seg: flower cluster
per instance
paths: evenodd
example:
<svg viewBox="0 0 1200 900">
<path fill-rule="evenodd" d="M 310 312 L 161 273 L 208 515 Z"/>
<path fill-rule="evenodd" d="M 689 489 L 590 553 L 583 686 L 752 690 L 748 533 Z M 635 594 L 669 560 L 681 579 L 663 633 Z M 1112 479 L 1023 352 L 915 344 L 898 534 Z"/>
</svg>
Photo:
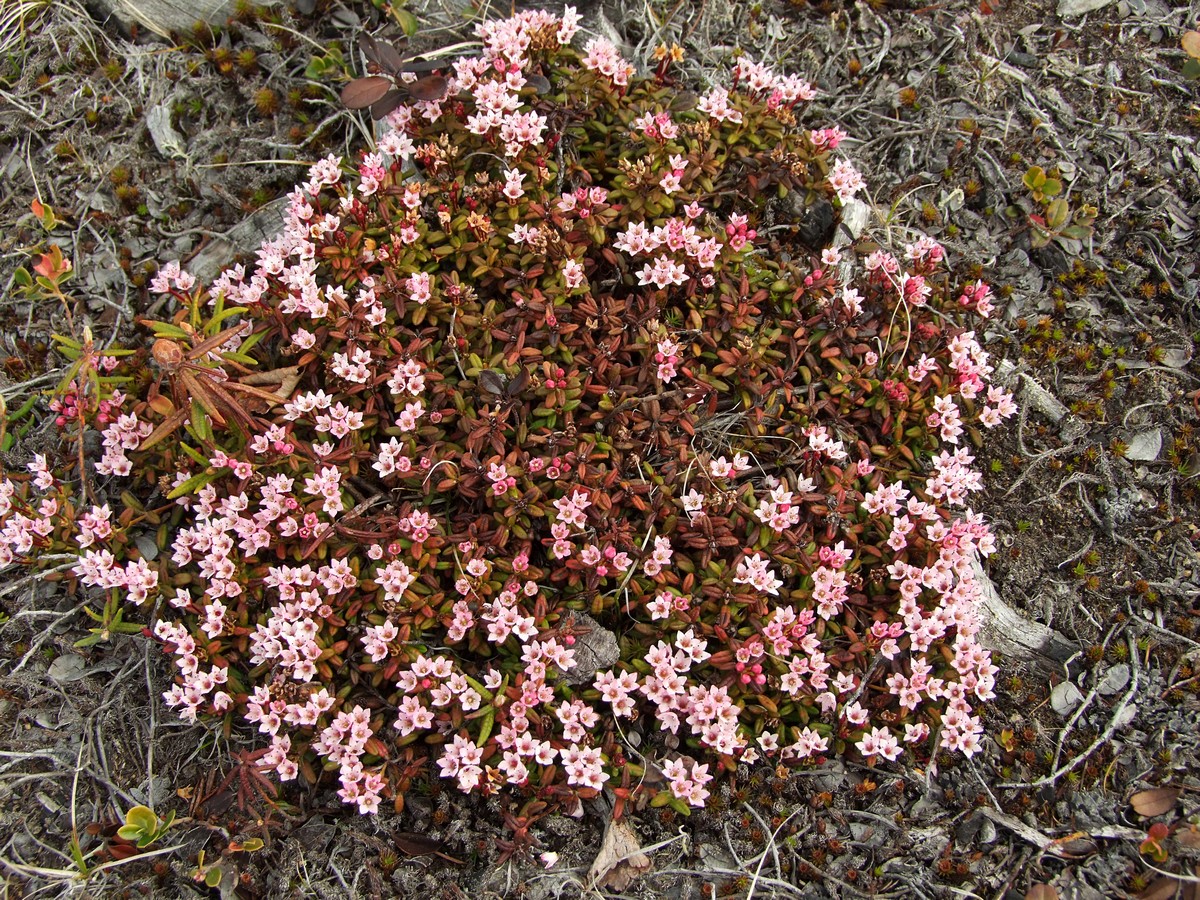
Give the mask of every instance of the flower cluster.
<svg viewBox="0 0 1200 900">
<path fill-rule="evenodd" d="M 579 18 L 570 9 L 481 24 L 482 54 L 447 64 L 448 99 L 405 102 L 389 114 L 377 149 L 349 165 L 323 159 L 290 196 L 280 235 L 264 244 L 253 266 L 230 268 L 206 288 L 176 265 L 164 266 L 152 288 L 176 306 L 173 340 L 199 348 L 201 375 L 166 366 L 106 408 L 96 473 L 177 521 L 155 563 L 142 556 L 112 505 L 69 506 L 63 458 L 45 457 L 0 483 L 0 564 L 69 548 L 80 584 L 143 604 L 166 600 L 153 634 L 176 661 L 177 679 L 164 698 L 187 719 L 213 715 L 266 736 L 260 766 L 284 781 L 328 778 L 342 800 L 366 813 L 402 799 L 416 778 L 444 778 L 466 793 L 510 790 L 570 805 L 630 773 L 635 804 L 654 799 L 628 749 L 621 720 L 647 715 L 657 726 L 638 752 L 667 775 L 658 800 L 684 810 L 704 804 L 716 773 L 758 761 L 797 766 L 838 752 L 881 764 L 942 749 L 973 755 L 981 746 L 980 706 L 992 698 L 996 671 L 982 646 L 973 559 L 996 548 L 985 521 L 967 504 L 982 485 L 967 439 L 1015 414 L 986 351 L 959 318 L 993 311 L 986 284 L 954 284 L 941 245 L 923 238 L 900 253 L 805 248 L 763 222 L 768 199 L 794 191 L 843 203 L 864 187 L 860 173 L 833 153 L 844 132 L 799 125 L 813 87 L 744 58 L 690 110 L 670 107 L 669 53 L 645 80 L 602 38 L 571 48 Z M 182 423 L 174 402 L 201 376 L 210 384 Z M 258 365 L 271 392 L 241 377 Z M 245 405 L 206 408 L 210 393 Z"/>
</svg>

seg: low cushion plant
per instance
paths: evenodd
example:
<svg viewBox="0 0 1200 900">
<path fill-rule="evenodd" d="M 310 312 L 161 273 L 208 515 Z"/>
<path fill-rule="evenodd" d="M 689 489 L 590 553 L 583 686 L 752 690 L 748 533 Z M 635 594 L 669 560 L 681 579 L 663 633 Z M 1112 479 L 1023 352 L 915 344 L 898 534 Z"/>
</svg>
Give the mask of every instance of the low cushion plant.
<svg viewBox="0 0 1200 900">
<path fill-rule="evenodd" d="M 402 801 L 415 780 L 443 777 L 465 792 L 510 791 L 570 810 L 608 784 L 626 802 L 702 807 L 717 774 L 762 760 L 798 766 L 845 753 L 879 762 L 980 749 L 979 706 L 992 698 L 995 668 L 977 639 L 981 616 L 971 562 L 995 547 L 970 498 L 983 485 L 970 448 L 1015 411 L 967 320 L 989 316 L 989 288 L 952 278 L 939 244 L 923 237 L 895 254 L 881 247 L 803 247 L 780 210 L 849 203 L 863 179 L 836 151 L 844 133 L 804 122 L 813 87 L 741 56 L 724 84 L 690 95 L 676 81 L 678 49 L 661 48 L 644 76 L 605 39 L 577 40 L 578 18 L 570 8 L 560 17 L 534 11 L 479 26 L 482 52 L 447 66 L 445 96 L 394 103 L 377 147 L 351 165 L 325 158 L 291 194 L 281 234 L 207 286 L 168 263 L 151 285 L 174 313 L 132 357 L 99 350 L 87 337 L 63 341 L 72 364 L 53 406 L 70 451 L 41 457 L 0 484 L 0 562 L 33 562 L 72 553 L 71 587 L 102 598 L 90 644 L 144 621 L 178 667 L 165 701 L 185 719 L 210 718 L 262 735 L 255 765 L 285 781 L 327 782 L 364 814 Z"/>
</svg>

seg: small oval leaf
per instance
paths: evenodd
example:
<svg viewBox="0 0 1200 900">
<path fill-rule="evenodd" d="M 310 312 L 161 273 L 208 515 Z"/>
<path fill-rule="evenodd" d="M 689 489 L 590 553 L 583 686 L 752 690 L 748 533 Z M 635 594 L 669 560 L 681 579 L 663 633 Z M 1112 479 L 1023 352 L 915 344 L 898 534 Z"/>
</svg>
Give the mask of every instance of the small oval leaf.
<svg viewBox="0 0 1200 900">
<path fill-rule="evenodd" d="M 505 396 L 510 399 L 518 395 L 526 386 L 530 379 L 528 370 L 522 369 L 508 384 L 504 391 Z"/>
<path fill-rule="evenodd" d="M 505 377 L 495 370 L 488 369 L 481 372 L 478 379 L 478 384 L 481 390 L 494 394 L 499 395 L 503 393 L 505 386 Z"/>
<path fill-rule="evenodd" d="M 398 107 L 405 100 L 408 95 L 404 91 L 397 89 L 392 89 L 385 94 L 383 98 L 372 104 L 370 108 L 372 118 L 377 121 L 381 120 Z"/>
<path fill-rule="evenodd" d="M 1200 31 L 1188 31 L 1182 36 L 1181 43 L 1182 49 L 1190 56 L 1200 60 Z"/>
<path fill-rule="evenodd" d="M 362 109 L 370 106 L 382 98 L 388 91 L 393 89 L 393 80 L 383 76 L 374 75 L 356 79 L 348 83 L 341 92 L 341 101 L 348 109 Z"/>
<path fill-rule="evenodd" d="M 401 832 L 393 834 L 395 844 L 406 856 L 415 857 L 439 853 L 443 848 L 442 842 L 426 835 L 408 832 Z"/>
<path fill-rule="evenodd" d="M 1168 876 L 1164 876 L 1155 880 L 1137 896 L 1137 900 L 1172 900 L 1179 895 L 1178 890 L 1180 882 Z"/>
<path fill-rule="evenodd" d="M 1149 818 L 1163 815 L 1173 810 L 1181 793 L 1181 789 L 1164 787 L 1135 793 L 1130 799 L 1131 806 L 1138 815 Z"/>
<path fill-rule="evenodd" d="M 551 83 L 547 77 L 535 73 L 526 76 L 526 86 L 531 88 L 539 95 L 549 93 L 552 87 Z"/>
<path fill-rule="evenodd" d="M 430 73 L 447 67 L 445 60 L 437 59 L 420 60 L 416 59 L 409 59 L 404 62 L 402 68 L 404 72 L 420 74 L 425 73 Z"/>
<path fill-rule="evenodd" d="M 681 91 L 670 104 L 669 108 L 671 112 L 680 113 L 690 111 L 696 107 L 699 99 L 698 95 L 690 91 Z"/>
<path fill-rule="evenodd" d="M 407 85 L 408 92 L 416 101 L 435 101 L 444 97 L 448 89 L 448 81 L 445 77 L 438 75 L 431 75 L 419 79 L 412 83 Z"/>
<path fill-rule="evenodd" d="M 393 75 L 399 74 L 404 64 L 404 58 L 393 44 L 382 41 L 378 41 L 364 34 L 359 41 L 360 48 L 369 61 L 380 67 L 384 71 Z"/>
</svg>

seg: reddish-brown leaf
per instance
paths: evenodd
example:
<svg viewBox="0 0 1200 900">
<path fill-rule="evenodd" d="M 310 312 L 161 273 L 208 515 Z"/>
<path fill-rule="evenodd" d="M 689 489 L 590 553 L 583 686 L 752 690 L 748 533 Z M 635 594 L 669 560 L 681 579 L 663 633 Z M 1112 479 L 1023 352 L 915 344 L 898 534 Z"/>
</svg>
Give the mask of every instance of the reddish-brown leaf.
<svg viewBox="0 0 1200 900">
<path fill-rule="evenodd" d="M 431 101 L 440 99 L 445 96 L 448 88 L 448 81 L 445 77 L 437 75 L 429 75 L 407 85 L 408 90 L 413 99 L 420 101 Z"/>
<path fill-rule="evenodd" d="M 341 101 L 348 109 L 362 109 L 370 106 L 384 96 L 389 90 L 393 89 L 393 80 L 383 76 L 373 75 L 353 80 L 344 87 L 341 93 Z"/>
<path fill-rule="evenodd" d="M 360 48 L 368 60 L 390 74 L 399 74 L 404 65 L 404 60 L 400 53 L 392 44 L 382 41 L 378 41 L 367 35 L 362 35 L 359 39 Z"/>
<path fill-rule="evenodd" d="M 381 99 L 370 105 L 372 120 L 379 121 L 385 117 L 401 105 L 408 96 L 406 92 L 398 89 L 391 89 Z"/>
<path fill-rule="evenodd" d="M 477 380 L 480 389 L 489 393 L 498 395 L 503 393 L 505 385 L 505 379 L 502 374 L 494 370 L 488 369 L 481 371 Z"/>
</svg>

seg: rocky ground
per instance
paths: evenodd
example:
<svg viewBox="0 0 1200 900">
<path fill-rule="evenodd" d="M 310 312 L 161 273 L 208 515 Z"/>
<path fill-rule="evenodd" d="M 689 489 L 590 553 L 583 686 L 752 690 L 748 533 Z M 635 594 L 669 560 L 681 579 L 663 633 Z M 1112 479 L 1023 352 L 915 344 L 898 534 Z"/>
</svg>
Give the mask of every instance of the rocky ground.
<svg viewBox="0 0 1200 900">
<path fill-rule="evenodd" d="M 980 450 L 989 485 L 983 504 L 1002 545 L 989 564 L 993 641 L 1004 674 L 984 753 L 970 761 L 939 760 L 927 769 L 839 763 L 800 772 L 759 771 L 725 786 L 709 809 L 688 818 L 652 809 L 613 829 L 601 802 L 580 820 L 550 817 L 531 827 L 543 849 L 559 853 L 555 867 L 497 861 L 505 834 L 500 800 L 465 800 L 436 786 L 409 797 L 403 816 L 354 817 L 326 790 L 288 798 L 290 806 L 235 816 L 242 769 L 227 762 L 250 744 L 178 721 L 157 702 L 169 669 L 154 645 L 132 636 L 80 654 L 71 647 L 89 627 L 80 605 L 47 580 L 8 580 L 0 592 L 0 864 L 7 898 L 70 892 L 88 896 L 357 897 L 1200 897 L 1200 580 L 1197 575 L 1200 384 L 1196 215 L 1200 215 L 1199 88 L 1182 77 L 1181 31 L 1197 26 L 1197 6 L 1140 0 L 1105 3 L 931 3 L 648 0 L 635 9 L 591 5 L 588 17 L 638 59 L 661 40 L 683 44 L 695 79 L 719 68 L 736 48 L 811 79 L 821 92 L 812 117 L 841 125 L 854 138 L 844 145 L 869 178 L 871 219 L 863 239 L 899 242 L 921 230 L 946 243 L 960 272 L 978 271 L 1004 299 L 986 337 L 1022 404 L 1019 424 Z M 240 15 L 218 29 L 194 28 L 168 41 L 67 1 L 19 0 L 0 9 L 0 386 L 18 443 L 9 465 L 46 439 L 15 415 L 29 395 L 56 382 L 50 335 L 88 324 L 101 341 L 121 343 L 147 308 L 146 281 L 158 262 L 179 258 L 203 277 L 257 244 L 271 214 L 252 215 L 288 190 L 306 161 L 363 147 L 368 125 L 338 104 L 339 79 L 359 70 L 353 40 L 398 24 L 392 13 L 349 0 Z M 158 855 L 122 862 L 97 854 L 79 865 L 70 848 L 101 849 L 125 810 L 140 802 L 179 814 Z M 34 306 L 17 295 L 10 276 L 47 239 L 62 245 L 77 267 L 70 303 Z M 463 3 L 409 3 L 422 28 L 413 45 L 446 48 L 468 37 Z M 1077 232 L 1047 234 L 1033 218 L 1049 212 L 1024 178 L 1033 165 L 1059 177 Z M 62 221 L 48 238 L 30 208 L 36 198 Z M 193 876 L 219 866 L 211 891 Z"/>
</svg>

